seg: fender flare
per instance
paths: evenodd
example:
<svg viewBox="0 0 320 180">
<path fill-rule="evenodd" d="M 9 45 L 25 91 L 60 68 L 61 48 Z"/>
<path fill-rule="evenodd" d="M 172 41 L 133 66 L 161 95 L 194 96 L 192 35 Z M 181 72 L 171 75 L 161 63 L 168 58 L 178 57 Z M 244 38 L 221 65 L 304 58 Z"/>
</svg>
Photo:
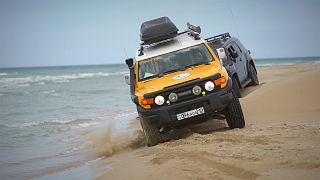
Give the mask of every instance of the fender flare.
<svg viewBox="0 0 320 180">
<path fill-rule="evenodd" d="M 249 59 L 251 60 L 247 61 L 247 70 L 249 66 L 251 63 L 257 72 L 257 70 L 255 64 L 253 60 L 254 59 Z"/>
<path fill-rule="evenodd" d="M 237 72 L 232 72 L 234 73 L 230 74 L 230 79 L 232 80 L 234 76 L 238 82 L 239 85 L 241 86 L 239 87 L 241 90 L 242 86 L 239 80 L 239 78 Z"/>
</svg>

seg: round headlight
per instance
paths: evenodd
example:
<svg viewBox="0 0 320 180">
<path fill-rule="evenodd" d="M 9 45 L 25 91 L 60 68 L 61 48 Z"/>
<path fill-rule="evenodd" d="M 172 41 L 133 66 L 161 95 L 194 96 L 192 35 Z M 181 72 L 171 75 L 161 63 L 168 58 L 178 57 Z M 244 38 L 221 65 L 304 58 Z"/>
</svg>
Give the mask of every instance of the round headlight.
<svg viewBox="0 0 320 180">
<path fill-rule="evenodd" d="M 155 103 L 158 105 L 163 105 L 165 101 L 164 97 L 162 96 L 157 96 L 155 99 Z"/>
<path fill-rule="evenodd" d="M 209 81 L 205 83 L 205 89 L 208 91 L 212 91 L 214 88 L 214 83 L 211 81 Z"/>
<path fill-rule="evenodd" d="M 172 102 L 176 102 L 178 99 L 178 95 L 175 93 L 170 93 L 169 98 L 170 101 Z"/>
<path fill-rule="evenodd" d="M 194 86 L 192 90 L 193 94 L 197 95 L 201 94 L 202 89 L 201 88 L 200 86 Z"/>
</svg>

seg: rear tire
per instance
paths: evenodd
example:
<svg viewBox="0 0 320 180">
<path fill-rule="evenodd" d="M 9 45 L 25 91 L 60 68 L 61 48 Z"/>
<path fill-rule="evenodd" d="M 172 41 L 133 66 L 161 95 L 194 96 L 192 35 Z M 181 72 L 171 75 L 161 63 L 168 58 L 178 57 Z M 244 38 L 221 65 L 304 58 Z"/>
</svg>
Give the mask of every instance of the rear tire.
<svg viewBox="0 0 320 180">
<path fill-rule="evenodd" d="M 250 85 L 255 86 L 255 85 L 259 85 L 259 82 L 256 69 L 255 68 L 253 65 L 253 64 L 250 63 L 249 66 L 249 76 L 251 80 L 251 81 Z"/>
<path fill-rule="evenodd" d="M 226 107 L 225 111 L 225 115 L 227 123 L 230 129 L 237 128 L 242 128 L 245 126 L 245 122 L 242 110 L 241 105 L 238 99 L 234 96 L 232 100 L 230 101 L 228 106 Z"/>
<path fill-rule="evenodd" d="M 241 98 L 240 87 L 238 82 L 235 76 L 232 78 L 232 87 L 233 93 L 236 98 Z"/>
<path fill-rule="evenodd" d="M 153 146 L 157 145 L 157 144 L 162 142 L 162 140 L 160 132 L 158 128 L 155 124 L 151 123 L 149 119 L 147 119 L 143 118 L 139 113 L 140 121 L 141 125 L 144 133 L 145 134 L 146 142 L 147 146 Z"/>
</svg>

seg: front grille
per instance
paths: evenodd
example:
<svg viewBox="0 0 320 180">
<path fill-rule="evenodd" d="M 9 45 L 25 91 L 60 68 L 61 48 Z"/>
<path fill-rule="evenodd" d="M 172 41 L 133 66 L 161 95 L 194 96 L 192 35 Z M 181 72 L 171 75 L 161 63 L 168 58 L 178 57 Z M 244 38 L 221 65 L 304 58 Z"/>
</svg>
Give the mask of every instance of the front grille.
<svg viewBox="0 0 320 180">
<path fill-rule="evenodd" d="M 177 85 L 168 87 L 160 91 L 145 95 L 145 98 L 154 97 L 155 97 L 159 95 L 163 96 L 165 99 L 167 101 L 170 94 L 172 93 L 176 93 L 178 96 L 178 101 L 173 103 L 171 101 L 170 104 L 175 104 L 181 102 L 199 97 L 203 96 L 201 95 L 203 94 L 198 95 L 194 95 L 192 91 L 192 88 L 195 86 L 200 86 L 203 92 L 204 90 L 205 92 L 204 84 L 209 80 L 213 81 L 214 80 L 220 78 L 220 74 L 215 74 L 217 75 L 213 76 L 200 80 L 195 80 L 187 82 L 182 83 Z M 206 90 L 206 94 L 214 93 L 220 90 L 221 89 L 220 85 L 218 86 L 216 86 L 214 90 L 210 92 L 207 92 Z M 150 106 L 152 107 L 150 108 L 155 108 L 159 107 L 158 105 L 154 104 Z M 165 104 L 161 106 L 168 106 L 165 102 Z"/>
<path fill-rule="evenodd" d="M 165 92 L 162 94 L 161 95 L 165 97 L 165 98 L 169 96 L 170 93 L 176 93 L 178 96 L 178 101 L 176 103 L 187 100 L 194 98 L 198 97 L 196 96 L 201 96 L 201 94 L 199 95 L 194 95 L 192 91 L 192 88 L 197 85 L 201 87 L 203 91 L 204 89 L 204 85 L 197 83 L 195 84 L 193 84 L 183 87 L 184 88 L 174 89 L 171 91 Z"/>
</svg>

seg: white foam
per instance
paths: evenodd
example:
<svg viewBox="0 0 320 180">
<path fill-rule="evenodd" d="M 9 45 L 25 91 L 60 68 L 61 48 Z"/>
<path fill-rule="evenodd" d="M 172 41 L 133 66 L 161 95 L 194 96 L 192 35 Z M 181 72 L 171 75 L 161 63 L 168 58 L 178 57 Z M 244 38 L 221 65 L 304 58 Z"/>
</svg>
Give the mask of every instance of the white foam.
<svg viewBox="0 0 320 180">
<path fill-rule="evenodd" d="M 27 122 L 29 123 L 14 124 L 0 124 L 3 126 L 13 128 L 21 128 L 35 126 L 40 125 L 40 123 L 38 122 Z"/>
<path fill-rule="evenodd" d="M 49 95 L 53 96 L 58 97 L 61 95 L 57 93 L 53 93 Z"/>
<path fill-rule="evenodd" d="M 100 124 L 97 122 L 92 122 L 90 123 L 81 123 L 77 126 L 79 126 L 83 128 L 89 127 L 92 126 Z"/>
<path fill-rule="evenodd" d="M 130 73 L 127 71 L 121 71 L 123 72 L 118 72 L 110 73 L 110 75 L 124 75 Z"/>
<path fill-rule="evenodd" d="M 110 76 L 110 73 L 98 72 L 96 73 L 82 73 L 65 75 L 61 75 L 53 76 L 49 75 L 43 76 L 33 76 L 14 78 L 1 78 L 0 81 L 1 85 L 7 87 L 26 87 L 24 86 L 20 86 L 18 85 L 32 83 L 36 83 L 39 85 L 44 85 L 46 81 L 47 82 L 66 83 L 72 81 L 70 80 L 86 78 L 101 77 L 105 77 Z M 118 74 L 120 73 L 121 74 L 125 72 L 118 72 L 116 73 L 112 73 L 112 75 Z"/>
<path fill-rule="evenodd" d="M 287 65 L 292 65 L 296 63 L 270 63 L 258 64 L 257 62 L 256 66 L 259 67 L 270 67 L 274 66 Z"/>
<path fill-rule="evenodd" d="M 20 84 L 17 86 L 22 87 L 27 87 L 31 85 L 28 83 L 24 83 L 26 84 Z"/>
<path fill-rule="evenodd" d="M 64 155 L 71 154 L 84 148 L 84 145 L 81 145 L 77 147 L 73 147 L 70 149 L 65 150 L 59 153 L 60 155 Z"/>
<path fill-rule="evenodd" d="M 71 119 L 67 120 L 56 120 L 46 121 L 44 122 L 53 123 L 62 124 L 66 124 L 74 122 L 81 121 L 80 119 Z"/>
<path fill-rule="evenodd" d="M 58 93 L 57 94 L 55 90 L 46 90 L 48 91 L 43 91 L 43 94 L 46 94 L 57 97 L 61 95 Z"/>
<path fill-rule="evenodd" d="M 55 90 L 46 90 L 48 91 L 43 91 L 44 94 L 48 94 L 55 93 Z"/>
<path fill-rule="evenodd" d="M 7 76 L 9 74 L 5 73 L 0 73 L 0 76 Z"/>
<path fill-rule="evenodd" d="M 40 82 L 38 83 L 36 84 L 38 85 L 45 85 L 45 82 Z"/>
<path fill-rule="evenodd" d="M 6 127 L 15 128 L 22 128 L 38 126 L 47 125 L 60 125 L 58 124 L 65 125 L 73 125 L 75 128 L 80 127 L 82 128 L 96 125 L 100 124 L 96 121 L 91 119 L 70 119 L 68 120 L 51 120 L 39 122 L 33 122 L 35 121 L 30 122 L 13 124 L 0 124 L 1 125 Z"/>
</svg>

